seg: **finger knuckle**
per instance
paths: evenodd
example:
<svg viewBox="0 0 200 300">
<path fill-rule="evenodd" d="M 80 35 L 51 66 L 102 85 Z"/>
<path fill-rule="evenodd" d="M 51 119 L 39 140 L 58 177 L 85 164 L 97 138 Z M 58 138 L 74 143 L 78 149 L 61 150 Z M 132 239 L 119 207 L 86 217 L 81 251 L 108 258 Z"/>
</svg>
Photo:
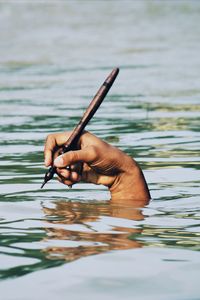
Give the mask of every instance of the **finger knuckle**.
<svg viewBox="0 0 200 300">
<path fill-rule="evenodd" d="M 46 138 L 46 142 L 48 142 L 52 140 L 53 138 L 53 134 L 48 134 Z"/>
<path fill-rule="evenodd" d="M 76 151 L 70 151 L 69 153 L 69 157 L 70 163 L 74 163 L 75 162 L 79 159 L 78 154 Z"/>
<path fill-rule="evenodd" d="M 99 148 L 97 146 L 93 145 L 92 145 L 89 151 L 90 151 L 90 156 L 92 159 L 92 160 L 96 158 L 97 157 L 99 152 Z"/>
</svg>

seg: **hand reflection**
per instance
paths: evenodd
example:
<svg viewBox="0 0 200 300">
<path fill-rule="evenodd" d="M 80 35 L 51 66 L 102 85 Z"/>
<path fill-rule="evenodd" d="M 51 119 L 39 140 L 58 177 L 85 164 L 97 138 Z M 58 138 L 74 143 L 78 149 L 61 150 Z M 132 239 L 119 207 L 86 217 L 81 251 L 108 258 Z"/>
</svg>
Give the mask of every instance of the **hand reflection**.
<svg viewBox="0 0 200 300">
<path fill-rule="evenodd" d="M 132 223 L 130 221 L 130 227 L 123 226 L 123 220 L 117 220 L 120 226 L 111 224 L 116 224 L 116 218 L 128 220 L 139 221 L 144 219 L 141 209 L 134 208 L 132 203 L 127 203 L 123 201 L 123 206 L 121 203 L 103 202 L 88 203 L 59 201 L 54 203 L 54 208 L 43 207 L 43 211 L 46 215 L 47 223 L 46 229 L 47 233 L 46 241 L 54 245 L 49 247 L 44 250 L 46 252 L 49 259 L 63 259 L 67 261 L 72 261 L 85 256 L 106 252 L 110 250 L 118 250 L 138 248 L 143 246 L 142 242 L 135 239 L 136 235 L 141 234 L 142 229 L 134 228 Z M 102 230 L 101 227 L 105 228 L 105 217 L 108 217 L 109 222 L 111 225 L 108 230 Z M 60 246 L 56 245 L 58 242 L 64 244 Z M 77 245 L 73 246 L 75 242 Z M 142 207 L 141 203 L 138 204 Z M 70 246 L 66 246 L 67 243 Z"/>
</svg>

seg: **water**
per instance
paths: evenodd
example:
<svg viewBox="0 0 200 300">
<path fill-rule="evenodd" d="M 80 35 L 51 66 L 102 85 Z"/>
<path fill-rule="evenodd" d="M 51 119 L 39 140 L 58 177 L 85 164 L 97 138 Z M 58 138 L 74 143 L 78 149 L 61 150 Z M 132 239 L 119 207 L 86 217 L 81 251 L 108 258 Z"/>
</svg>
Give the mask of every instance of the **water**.
<svg viewBox="0 0 200 300">
<path fill-rule="evenodd" d="M 1 1 L 0 6 L 0 127 L 0 155 L 1 159 L 0 186 L 1 191 L 0 206 L 0 291 L 2 300 L 45 299 L 63 299 L 70 296 L 74 299 L 134 299 L 176 299 L 199 299 L 200 244 L 199 171 L 200 166 L 199 153 L 200 140 L 199 125 L 200 98 L 199 69 L 200 4 L 196 1 L 150 1 L 71 1 L 65 2 Z M 44 190 L 40 190 L 44 172 L 43 161 L 43 145 L 47 133 L 72 129 L 105 77 L 115 65 L 120 67 L 120 74 L 105 101 L 88 127 L 91 132 L 122 149 L 138 161 L 144 171 L 153 199 L 147 207 L 139 209 L 132 206 L 125 200 L 122 206 L 109 203 L 109 194 L 105 188 L 82 183 L 69 190 L 55 181 L 48 183 Z"/>
</svg>

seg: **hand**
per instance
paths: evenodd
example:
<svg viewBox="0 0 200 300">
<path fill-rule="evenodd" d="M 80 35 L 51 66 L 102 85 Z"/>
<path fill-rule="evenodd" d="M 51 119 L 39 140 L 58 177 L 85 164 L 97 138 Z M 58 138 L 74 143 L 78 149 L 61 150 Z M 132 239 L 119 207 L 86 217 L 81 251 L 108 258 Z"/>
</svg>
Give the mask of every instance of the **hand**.
<svg viewBox="0 0 200 300">
<path fill-rule="evenodd" d="M 126 198 L 134 200 L 144 200 L 148 202 L 150 196 L 147 185 L 142 172 L 138 165 L 133 159 L 117 148 L 112 146 L 88 132 L 84 132 L 80 138 L 77 147 L 78 150 L 68 152 L 59 156 L 58 148 L 60 147 L 65 143 L 70 135 L 70 131 L 65 133 L 49 134 L 46 140 L 44 153 L 45 155 L 45 165 L 48 166 L 53 165 L 57 167 L 56 169 L 59 181 L 67 185 L 72 185 L 80 181 L 104 185 L 108 187 L 111 193 L 111 199 L 121 199 Z M 70 170 L 65 168 L 70 165 Z"/>
</svg>

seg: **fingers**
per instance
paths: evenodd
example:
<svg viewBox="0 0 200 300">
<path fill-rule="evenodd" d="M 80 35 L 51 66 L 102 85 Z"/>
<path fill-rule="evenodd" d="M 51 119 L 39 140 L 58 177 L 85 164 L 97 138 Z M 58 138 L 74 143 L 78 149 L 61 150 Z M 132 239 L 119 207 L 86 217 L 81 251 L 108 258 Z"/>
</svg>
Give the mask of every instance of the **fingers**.
<svg viewBox="0 0 200 300">
<path fill-rule="evenodd" d="M 52 162 L 52 152 L 50 150 L 46 150 L 44 156 L 45 154 L 45 161 L 44 162 L 46 167 L 50 166 Z"/>
<path fill-rule="evenodd" d="M 46 139 L 44 151 L 45 162 L 45 166 L 47 167 L 51 165 L 52 165 L 53 160 L 53 156 L 54 156 L 56 150 L 58 150 L 59 146 L 63 145 L 67 140 L 71 133 L 69 132 L 64 132 L 66 133 L 50 134 L 48 135 Z"/>
<path fill-rule="evenodd" d="M 82 163 L 88 163 L 94 160 L 95 159 L 97 154 L 93 146 L 89 146 L 82 150 L 70 151 L 57 157 L 54 161 L 54 166 L 58 167 L 57 168 L 57 173 L 59 177 L 58 180 L 63 183 L 68 185 L 72 185 L 80 181 L 81 179 L 81 175 L 77 172 L 81 172 L 82 167 Z M 70 170 L 66 169 L 67 166 L 70 166 Z"/>
<path fill-rule="evenodd" d="M 69 165 L 71 166 L 67 169 L 65 168 L 56 168 L 56 172 L 58 176 L 58 180 L 64 184 L 71 186 L 76 183 L 80 181 L 82 176 L 81 177 L 82 169 L 82 163 L 78 163 L 78 164 Z"/>
<path fill-rule="evenodd" d="M 65 178 L 70 178 L 70 171 L 66 169 L 60 169 L 58 168 L 56 169 L 58 176 Z"/>
<path fill-rule="evenodd" d="M 60 147 L 61 146 L 65 144 L 71 134 L 71 132 L 63 132 L 65 133 L 60 133 L 52 134 L 48 135 L 46 139 L 44 151 L 45 162 L 45 166 L 47 167 L 53 164 L 53 159 L 55 159 L 55 151 L 59 149 Z M 91 134 L 87 132 L 84 132 L 80 138 L 79 143 L 79 148 L 82 143 L 82 148 L 86 148 L 99 143 L 99 139 Z M 85 156 L 79 158 L 83 160 L 84 161 L 88 161 L 92 159 L 91 155 L 92 153 L 92 147 L 89 154 L 85 153 L 87 152 L 81 154 Z"/>
<path fill-rule="evenodd" d="M 54 161 L 54 165 L 59 168 L 61 168 L 80 162 L 90 163 L 92 162 L 96 159 L 97 155 L 97 152 L 93 145 L 85 148 L 83 150 L 71 151 L 68 152 L 57 157 Z"/>
<path fill-rule="evenodd" d="M 66 169 L 61 169 L 57 168 L 58 180 L 64 184 L 69 185 L 67 186 L 71 186 L 76 183 L 80 181 L 81 180 L 81 176 L 76 172 L 74 171 L 70 171 Z"/>
<path fill-rule="evenodd" d="M 47 167 L 51 165 L 52 164 L 52 160 L 53 152 L 56 146 L 56 141 L 55 137 L 52 136 L 52 135 L 48 135 L 45 144 L 44 152 L 45 162 L 45 166 Z"/>
</svg>

